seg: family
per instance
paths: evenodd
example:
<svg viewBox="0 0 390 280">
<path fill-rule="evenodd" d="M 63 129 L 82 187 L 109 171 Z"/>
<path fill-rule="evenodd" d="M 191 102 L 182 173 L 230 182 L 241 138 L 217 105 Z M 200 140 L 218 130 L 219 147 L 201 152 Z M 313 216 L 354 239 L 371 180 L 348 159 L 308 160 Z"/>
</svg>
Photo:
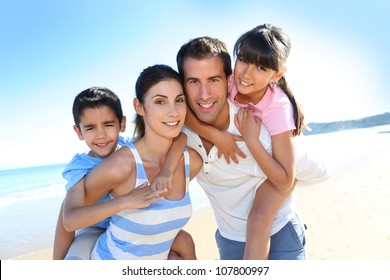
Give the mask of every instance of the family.
<svg viewBox="0 0 390 280">
<path fill-rule="evenodd" d="M 133 105 L 136 113 L 134 138 L 126 138 L 119 135 L 126 130 L 126 121 L 118 96 L 107 88 L 97 87 L 86 89 L 76 96 L 73 105 L 74 129 L 79 138 L 87 144 L 90 152 L 75 155 L 63 172 L 67 193 L 59 213 L 54 242 L 53 259 L 161 259 L 196 259 L 195 245 L 190 233 L 182 229 L 191 217 L 192 209 L 188 183 L 195 177 L 209 199 L 218 227 L 215 237 L 221 260 L 265 259 L 276 260 L 305 260 L 305 227 L 295 204 L 293 192 L 297 184 L 312 185 L 326 180 L 330 175 L 323 164 L 304 150 L 296 140 L 305 126 L 303 114 L 285 79 L 286 64 L 291 45 L 289 37 L 277 26 L 266 24 L 256 27 L 240 36 L 234 47 L 235 66 L 232 71 L 231 57 L 224 43 L 215 38 L 201 37 L 190 40 L 181 47 L 176 58 L 178 72 L 169 66 L 159 64 L 144 68 L 136 81 Z"/>
</svg>

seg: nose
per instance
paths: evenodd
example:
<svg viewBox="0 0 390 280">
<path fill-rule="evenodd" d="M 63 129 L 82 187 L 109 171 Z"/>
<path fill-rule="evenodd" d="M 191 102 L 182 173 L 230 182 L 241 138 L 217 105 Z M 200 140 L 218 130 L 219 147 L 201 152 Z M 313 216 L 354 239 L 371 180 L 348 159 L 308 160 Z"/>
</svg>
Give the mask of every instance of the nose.
<svg viewBox="0 0 390 280">
<path fill-rule="evenodd" d="M 199 95 L 201 99 L 206 100 L 209 98 L 210 94 L 209 89 L 207 83 L 203 83 L 203 85 L 202 83 L 199 89 Z"/>
<path fill-rule="evenodd" d="M 106 132 L 104 128 L 105 127 L 98 127 L 96 133 L 96 137 L 99 138 L 104 138 L 106 136 Z"/>
<path fill-rule="evenodd" d="M 173 117 L 177 117 L 178 115 L 178 111 L 176 107 L 176 104 L 170 104 L 168 110 L 168 116 Z"/>
<path fill-rule="evenodd" d="M 251 75 L 251 74 L 253 70 L 253 65 L 249 64 L 247 64 L 243 67 L 242 72 L 242 76 L 245 76 L 243 77 L 247 76 Z"/>
</svg>

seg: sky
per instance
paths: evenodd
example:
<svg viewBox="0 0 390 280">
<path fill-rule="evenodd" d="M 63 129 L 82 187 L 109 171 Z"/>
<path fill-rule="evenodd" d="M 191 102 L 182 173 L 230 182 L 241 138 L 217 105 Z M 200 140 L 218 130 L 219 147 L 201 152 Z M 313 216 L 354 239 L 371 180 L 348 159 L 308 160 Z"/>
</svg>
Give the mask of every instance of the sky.
<svg viewBox="0 0 390 280">
<path fill-rule="evenodd" d="M 0 0 L 0 115 L 2 122 L 0 153 L 0 169 L 6 169 L 68 162 L 75 153 L 86 150 L 84 142 L 79 141 L 73 129 L 71 109 L 74 98 L 81 91 L 92 86 L 103 86 L 109 88 L 119 95 L 129 125 L 133 117 L 132 101 L 134 96 L 134 85 L 139 73 L 145 68 L 154 64 L 168 64 L 176 69 L 176 54 L 181 45 L 193 38 L 207 35 L 224 41 L 231 52 L 237 37 L 256 26 L 265 23 L 271 23 L 280 27 L 291 37 L 292 49 L 287 65 L 286 78 L 297 100 L 301 102 L 307 122 L 327 122 L 360 118 L 390 111 L 390 97 L 385 88 L 389 79 L 390 51 L 390 2 L 386 0 L 360 1 L 324 0 L 316 1 L 291 1 L 227 0 L 221 1 L 199 0 L 115 0 L 57 0 Z M 132 126 L 128 125 L 127 134 L 132 135 Z"/>
</svg>

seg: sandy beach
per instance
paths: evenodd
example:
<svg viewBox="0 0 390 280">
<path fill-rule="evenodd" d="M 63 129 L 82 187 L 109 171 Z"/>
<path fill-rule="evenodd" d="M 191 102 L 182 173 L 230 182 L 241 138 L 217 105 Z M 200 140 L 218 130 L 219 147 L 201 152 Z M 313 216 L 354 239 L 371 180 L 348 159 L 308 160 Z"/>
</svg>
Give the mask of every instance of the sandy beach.
<svg viewBox="0 0 390 280">
<path fill-rule="evenodd" d="M 307 137 L 311 148 L 320 151 L 319 155 L 330 161 L 332 175 L 326 182 L 305 188 L 297 188 L 296 193 L 301 211 L 301 215 L 308 227 L 307 234 L 307 242 L 308 258 L 312 260 L 390 260 L 390 222 L 389 218 L 390 210 L 390 174 L 389 170 L 390 152 L 390 125 L 372 128 L 316 135 Z M 191 233 L 195 241 L 198 259 L 205 260 L 218 259 L 218 253 L 214 238 L 216 225 L 212 211 L 208 205 L 195 211 L 191 220 L 185 229 Z M 42 250 L 15 258 L 27 260 L 51 260 L 52 248 Z"/>
</svg>

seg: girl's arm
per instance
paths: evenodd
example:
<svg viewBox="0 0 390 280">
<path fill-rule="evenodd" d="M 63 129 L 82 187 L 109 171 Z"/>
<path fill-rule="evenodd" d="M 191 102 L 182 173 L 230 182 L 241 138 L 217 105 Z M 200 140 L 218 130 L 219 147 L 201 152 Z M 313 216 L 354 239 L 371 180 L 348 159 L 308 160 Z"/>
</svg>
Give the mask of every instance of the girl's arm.
<svg viewBox="0 0 390 280">
<path fill-rule="evenodd" d="M 225 131 L 221 131 L 216 128 L 201 121 L 197 119 L 193 112 L 190 110 L 188 110 L 186 120 L 186 125 L 192 130 L 202 137 L 214 144 L 218 149 L 218 157 L 224 156 L 227 163 L 230 163 L 230 158 L 236 163 L 238 164 L 238 160 L 236 154 L 243 158 L 247 157 L 238 147 L 235 141 L 243 141 L 242 137 L 235 135 Z"/>
<path fill-rule="evenodd" d="M 152 190 L 163 189 L 171 189 L 173 176 L 175 170 L 179 162 L 182 155 L 187 142 L 187 137 L 185 133 L 180 133 L 174 140 L 170 148 L 162 166 L 159 173 L 151 180 L 150 186 Z"/>
<path fill-rule="evenodd" d="M 240 109 L 238 113 L 235 116 L 235 123 L 246 143 L 251 153 L 260 167 L 273 184 L 281 191 L 289 191 L 291 188 L 295 179 L 296 167 L 295 169 L 296 163 L 294 147 L 292 136 L 290 132 L 286 132 L 272 137 L 272 156 L 268 153 L 259 140 L 260 130 L 260 120 L 254 117 L 251 110 L 246 110 Z"/>
</svg>

